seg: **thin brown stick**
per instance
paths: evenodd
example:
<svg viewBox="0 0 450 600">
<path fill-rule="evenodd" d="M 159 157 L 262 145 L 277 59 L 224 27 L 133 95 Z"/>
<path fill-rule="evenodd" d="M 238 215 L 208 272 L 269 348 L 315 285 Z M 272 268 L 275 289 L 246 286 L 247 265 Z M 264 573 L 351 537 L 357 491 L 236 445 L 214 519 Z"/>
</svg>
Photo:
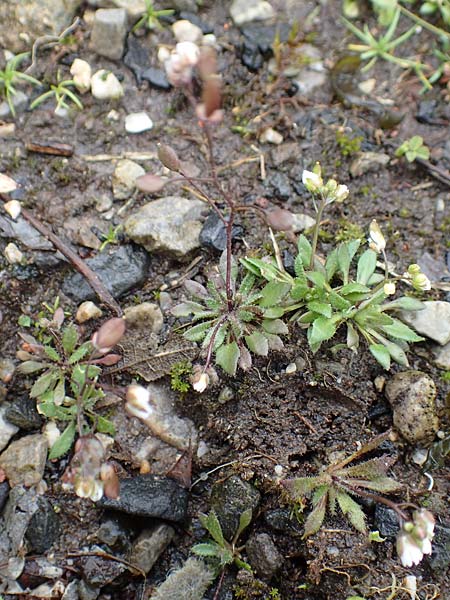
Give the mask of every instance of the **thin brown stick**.
<svg viewBox="0 0 450 600">
<path fill-rule="evenodd" d="M 81 275 L 84 277 L 95 292 L 100 300 L 107 306 L 118 316 L 122 316 L 123 312 L 120 306 L 106 288 L 98 275 L 69 247 L 55 234 L 45 225 L 27 210 L 22 207 L 21 214 L 31 225 L 51 242 L 57 250 L 61 252 Z M 4 202 L 8 199 L 1 193 L 0 197 Z"/>
</svg>

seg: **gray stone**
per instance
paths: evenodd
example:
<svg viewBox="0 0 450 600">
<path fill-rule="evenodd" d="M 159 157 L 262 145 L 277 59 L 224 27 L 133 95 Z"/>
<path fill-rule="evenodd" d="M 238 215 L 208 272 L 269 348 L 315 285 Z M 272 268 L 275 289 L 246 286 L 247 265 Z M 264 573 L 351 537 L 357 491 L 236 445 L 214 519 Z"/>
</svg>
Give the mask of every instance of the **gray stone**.
<svg viewBox="0 0 450 600">
<path fill-rule="evenodd" d="M 432 543 L 432 555 L 430 561 L 430 565 L 433 571 L 440 573 L 448 573 L 450 562 L 450 528 L 437 524 L 435 527 L 435 536 Z"/>
<path fill-rule="evenodd" d="M 264 579 L 270 580 L 281 568 L 283 564 L 283 557 L 277 549 L 271 537 L 266 533 L 261 533 L 250 537 L 246 544 L 246 549 L 250 564 L 254 569 L 258 575 Z"/>
<path fill-rule="evenodd" d="M 3 481 L 5 482 L 0 483 L 0 513 L 2 512 L 9 495 L 10 487 L 7 481 Z"/>
<path fill-rule="evenodd" d="M 149 251 L 163 252 L 177 258 L 182 258 L 200 246 L 199 236 L 202 226 L 200 220 L 205 204 L 200 201 L 174 196 L 169 196 L 147 203 L 136 213 L 132 215 L 126 220 L 124 228 L 127 235 L 135 242 L 142 245 Z"/>
<path fill-rule="evenodd" d="M 7 420 L 14 425 L 19 428 L 26 431 L 38 429 L 42 424 L 43 420 L 37 411 L 35 400 L 25 396 L 20 397 L 9 406 L 5 414 Z"/>
<path fill-rule="evenodd" d="M 433 349 L 434 359 L 436 366 L 443 369 L 450 370 L 450 342 L 444 346 L 437 346 Z"/>
<path fill-rule="evenodd" d="M 247 509 L 255 510 L 259 504 L 261 496 L 260 492 L 249 483 L 244 481 L 239 477 L 235 475 L 225 481 L 221 481 L 213 486 L 211 497 L 211 506 L 215 511 L 221 524 L 224 535 L 226 539 L 230 540 L 235 533 L 239 524 L 240 515 Z"/>
<path fill-rule="evenodd" d="M 450 303 L 443 301 L 424 301 L 425 309 L 418 311 L 402 311 L 401 316 L 402 320 L 409 325 L 419 333 L 437 342 L 442 346 L 450 342 Z"/>
<path fill-rule="evenodd" d="M 111 252 L 106 251 L 98 254 L 93 258 L 85 260 L 89 266 L 100 278 L 110 293 L 117 298 L 129 290 L 143 283 L 147 275 L 149 260 L 148 254 L 142 249 L 136 248 L 131 245 L 124 245 Z M 62 284 L 62 289 L 64 293 L 78 303 L 83 301 L 96 299 L 96 295 L 85 279 L 80 274 L 76 273 L 67 277 Z"/>
<path fill-rule="evenodd" d="M 98 54 L 113 60 L 118 60 L 122 57 L 124 50 L 125 39 L 127 31 L 127 12 L 122 8 L 116 8 L 114 9 L 100 9 L 96 11 L 91 36 L 91 44 L 94 51 Z"/>
<path fill-rule="evenodd" d="M 137 178 L 145 174 L 145 170 L 137 163 L 128 159 L 123 159 L 118 162 L 114 172 L 112 182 L 114 198 L 120 200 L 128 199 L 136 188 L 135 183 Z"/>
<path fill-rule="evenodd" d="M 365 152 L 359 154 L 351 164 L 349 170 L 352 177 L 358 177 L 368 172 L 376 171 L 388 164 L 390 160 L 390 156 L 384 153 L 374 152 Z"/>
<path fill-rule="evenodd" d="M 393 409 L 393 422 L 395 427 L 405 439 L 411 443 L 426 442 L 431 442 L 439 428 L 439 420 L 436 410 L 436 387 L 432 378 L 423 372 L 410 370 L 395 374 L 387 383 L 385 389 L 385 394 Z"/>
<path fill-rule="evenodd" d="M 79 600 L 78 587 L 78 582 L 77 580 L 73 580 L 67 585 L 63 595 L 60 600 Z"/>
<path fill-rule="evenodd" d="M 31 486 L 39 483 L 42 479 L 44 471 L 48 448 L 46 438 L 40 434 L 29 435 L 11 443 L 8 447 L 0 456 L 0 467 L 5 471 L 8 481 L 12 487 L 19 485 Z"/>
<path fill-rule="evenodd" d="M 17 90 L 15 94 L 11 98 L 11 102 L 14 108 L 16 114 L 22 112 L 27 108 L 29 99 L 27 95 L 23 92 L 21 90 Z M 9 105 L 7 101 L 0 102 L 0 117 L 2 119 L 11 115 L 11 110 Z"/>
<path fill-rule="evenodd" d="M 315 225 L 315 219 L 312 217 L 304 213 L 293 213 L 293 224 L 292 229 L 294 233 L 298 233 L 298 232 L 307 230 Z"/>
<path fill-rule="evenodd" d="M 378 503 L 375 505 L 374 520 L 374 529 L 379 531 L 381 537 L 386 538 L 390 538 L 392 539 L 396 537 L 400 529 L 399 520 L 396 512 L 392 509 L 382 504 Z"/>
<path fill-rule="evenodd" d="M 55 512 L 52 505 L 45 497 L 39 496 L 37 499 L 38 508 L 31 518 L 25 536 L 29 546 L 29 551 L 36 554 L 43 554 L 49 549 L 58 538 L 60 530 L 60 524 L 58 515 Z"/>
<path fill-rule="evenodd" d="M 240 26 L 246 23 L 264 20 L 272 18 L 275 13 L 273 8 L 270 3 L 264 0 L 233 0 L 233 1 L 230 7 L 230 14 L 236 26 Z"/>
<path fill-rule="evenodd" d="M 62 31 L 70 25 L 78 8 L 83 0 L 9 0 L 1 3 L 0 34 L 0 47 L 9 49 L 14 52 L 29 51 L 34 40 L 39 37 L 45 35 L 59 36 Z"/>
<path fill-rule="evenodd" d="M 127 569 L 124 564 L 97 556 L 91 556 L 83 561 L 83 578 L 86 583 L 93 588 L 100 588 L 111 583 Z"/>
<path fill-rule="evenodd" d="M 226 249 L 226 228 L 223 222 L 219 218 L 216 212 L 211 211 L 205 221 L 201 230 L 199 238 L 202 245 L 210 247 L 221 252 Z M 234 239 L 242 237 L 243 233 L 243 228 L 238 225 L 233 225 L 232 232 L 232 238 Z"/>
<path fill-rule="evenodd" d="M 92 586 L 83 580 L 78 583 L 78 594 L 79 600 L 96 600 L 100 593 L 100 588 Z"/>
<path fill-rule="evenodd" d="M 145 529 L 138 537 L 133 544 L 130 557 L 128 561 L 146 573 L 149 573 L 159 557 L 164 551 L 174 537 L 175 531 L 172 526 L 162 523 L 151 529 Z"/>
<path fill-rule="evenodd" d="M 8 444 L 11 438 L 19 431 L 18 427 L 11 423 L 6 419 L 6 413 L 9 408 L 9 404 L 2 404 L 0 407 L 0 451 L 4 449 Z"/>
<path fill-rule="evenodd" d="M 0 215 L 0 236 L 14 239 L 25 245 L 28 248 L 34 250 L 53 250 L 53 245 L 24 219 L 21 215 L 15 221 L 3 215 Z"/>
<path fill-rule="evenodd" d="M 183 521 L 186 517 L 187 511 L 188 492 L 175 481 L 167 477 L 148 474 L 125 479 L 120 482 L 120 495 L 118 499 L 109 499 L 104 497 L 98 502 L 98 506 L 126 513 L 131 515 L 149 518 L 158 518 L 175 522 Z"/>
<path fill-rule="evenodd" d="M 143 329 L 145 328 L 148 332 L 157 334 L 161 331 L 163 324 L 163 315 L 158 305 L 148 302 L 143 303 L 135 306 L 129 307 L 124 310 L 124 314 L 127 326 L 134 328 Z"/>
<path fill-rule="evenodd" d="M 296 518 L 292 514 L 291 510 L 282 508 L 278 508 L 265 512 L 264 517 L 267 524 L 275 531 L 290 533 L 294 532 L 300 535 L 301 531 L 301 526 Z"/>
<path fill-rule="evenodd" d="M 119 541 L 126 539 L 126 530 L 115 520 L 109 519 L 102 523 L 96 533 L 96 536 L 99 541 L 104 543 L 113 548 Z"/>
</svg>

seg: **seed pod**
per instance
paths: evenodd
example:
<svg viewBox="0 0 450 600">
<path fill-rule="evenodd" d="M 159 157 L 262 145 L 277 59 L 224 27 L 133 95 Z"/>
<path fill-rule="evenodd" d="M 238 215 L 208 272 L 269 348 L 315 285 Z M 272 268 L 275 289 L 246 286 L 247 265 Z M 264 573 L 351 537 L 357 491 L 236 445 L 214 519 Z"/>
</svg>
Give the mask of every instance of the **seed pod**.
<svg viewBox="0 0 450 600">
<path fill-rule="evenodd" d="M 205 108 L 205 112 L 206 118 L 209 118 L 215 111 L 220 109 L 221 103 L 221 80 L 218 75 L 211 76 L 204 82 L 202 94 L 202 98 Z"/>
<path fill-rule="evenodd" d="M 179 172 L 181 167 L 180 161 L 175 151 L 170 146 L 163 144 L 158 144 L 158 157 L 164 166 L 170 170 L 177 172 Z"/>
</svg>

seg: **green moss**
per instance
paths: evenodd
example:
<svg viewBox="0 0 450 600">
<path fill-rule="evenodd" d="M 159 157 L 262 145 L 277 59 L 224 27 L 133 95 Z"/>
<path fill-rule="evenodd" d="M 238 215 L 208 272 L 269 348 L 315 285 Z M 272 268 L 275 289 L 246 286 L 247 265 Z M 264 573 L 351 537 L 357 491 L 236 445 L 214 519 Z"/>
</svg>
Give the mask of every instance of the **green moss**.
<svg viewBox="0 0 450 600">
<path fill-rule="evenodd" d="M 339 228 L 335 236 L 336 242 L 345 242 L 350 241 L 356 239 L 363 239 L 365 236 L 364 231 L 361 226 L 348 220 L 344 218 L 338 220 Z"/>
<path fill-rule="evenodd" d="M 363 140 L 363 136 L 353 136 L 347 135 L 342 131 L 338 129 L 336 132 L 336 141 L 338 146 L 340 150 L 341 155 L 345 157 L 353 155 L 360 151 L 361 147 L 361 143 Z"/>
<path fill-rule="evenodd" d="M 171 386 L 172 390 L 176 391 L 182 394 L 186 394 L 189 390 L 191 386 L 189 380 L 189 378 L 192 373 L 192 364 L 186 360 L 175 363 L 172 367 L 170 371 L 171 381 Z"/>
<path fill-rule="evenodd" d="M 399 213 L 398 213 L 401 218 L 410 218 L 412 215 L 411 211 L 407 208 L 406 207 L 402 207 L 399 211 Z"/>
</svg>

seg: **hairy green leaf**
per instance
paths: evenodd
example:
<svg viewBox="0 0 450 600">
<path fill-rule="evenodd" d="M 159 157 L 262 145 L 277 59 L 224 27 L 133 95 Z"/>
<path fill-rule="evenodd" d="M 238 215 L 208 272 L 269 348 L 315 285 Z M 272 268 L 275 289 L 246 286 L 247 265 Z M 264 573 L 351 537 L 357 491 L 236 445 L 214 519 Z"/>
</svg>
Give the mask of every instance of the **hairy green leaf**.
<svg viewBox="0 0 450 600">
<path fill-rule="evenodd" d="M 51 448 L 48 456 L 50 460 L 58 458 L 65 454 L 71 447 L 75 438 L 76 428 L 75 422 L 69 423 L 64 431 L 61 435 L 56 441 Z"/>
<path fill-rule="evenodd" d="M 274 334 L 287 334 L 289 331 L 287 326 L 282 320 L 278 319 L 263 319 L 262 323 L 262 327 L 266 332 Z"/>
<path fill-rule="evenodd" d="M 367 285 L 371 277 L 374 273 L 376 268 L 377 256 L 376 252 L 368 248 L 361 256 L 358 261 L 357 270 L 357 282 L 363 285 Z"/>
<path fill-rule="evenodd" d="M 237 540 L 245 529 L 250 525 L 252 518 L 252 511 L 250 508 L 243 511 L 240 516 L 239 523 L 237 530 L 235 534 L 235 539 Z"/>
<path fill-rule="evenodd" d="M 259 331 L 254 331 L 251 335 L 245 336 L 245 340 L 247 345 L 250 350 L 256 354 L 263 356 L 267 356 L 269 347 L 267 337 Z"/>
<path fill-rule="evenodd" d="M 298 252 L 304 267 L 308 267 L 311 261 L 312 247 L 309 241 L 304 234 L 299 236 L 298 243 Z"/>
<path fill-rule="evenodd" d="M 278 304 L 288 293 L 291 287 L 291 284 L 275 281 L 271 281 L 267 283 L 261 291 L 261 298 L 259 303 L 261 307 L 270 307 Z"/>
<path fill-rule="evenodd" d="M 92 346 L 91 342 L 85 342 L 74 351 L 70 357 L 68 361 L 70 365 L 72 365 L 78 362 L 83 359 L 86 355 L 92 352 Z"/>
<path fill-rule="evenodd" d="M 402 322 L 396 319 L 393 319 L 393 323 L 382 327 L 383 331 L 392 337 L 410 342 L 419 342 L 424 340 L 424 338 L 418 335 L 408 326 Z"/>
<path fill-rule="evenodd" d="M 208 515 L 200 515 L 199 519 L 203 527 L 209 532 L 211 536 L 221 547 L 225 546 L 225 541 L 220 523 L 216 513 L 213 509 Z"/>
<path fill-rule="evenodd" d="M 66 355 L 71 355 L 75 348 L 78 341 L 78 333 L 77 329 L 75 325 L 69 325 L 63 330 L 62 339 L 62 345 Z"/>
<path fill-rule="evenodd" d="M 50 358 L 52 361 L 57 362 L 61 361 L 61 358 L 57 351 L 51 346 L 45 345 L 47 346 L 43 346 L 43 349 L 48 358 Z"/>
<path fill-rule="evenodd" d="M 217 350 L 216 355 L 216 361 L 219 366 L 221 366 L 224 371 L 230 375 L 234 376 L 236 372 L 237 365 L 240 353 L 239 348 L 236 342 L 233 342 L 222 346 Z"/>
<path fill-rule="evenodd" d="M 188 340 L 194 342 L 198 342 L 204 339 L 209 329 L 213 327 L 215 323 L 215 320 L 209 320 L 198 324 L 190 328 L 184 332 L 183 336 Z"/>
<path fill-rule="evenodd" d="M 114 437 L 116 433 L 116 429 L 113 423 L 108 419 L 97 414 L 95 419 L 96 423 L 96 430 L 101 433 L 108 434 Z"/>
<path fill-rule="evenodd" d="M 342 491 L 338 491 L 336 496 L 338 504 L 341 509 L 342 513 L 347 517 L 352 525 L 359 531 L 363 533 L 366 531 L 365 516 L 359 504 L 352 499 L 348 494 Z"/>
<path fill-rule="evenodd" d="M 377 361 L 385 370 L 389 370 L 391 362 L 391 357 L 389 352 L 387 348 L 382 344 L 370 344 L 369 349 L 372 354 Z"/>
<path fill-rule="evenodd" d="M 311 311 L 319 314 L 327 318 L 330 318 L 332 314 L 332 309 L 331 304 L 323 302 L 313 301 L 307 303 L 307 308 Z"/>
<path fill-rule="evenodd" d="M 311 331 L 309 339 L 310 346 L 317 344 L 319 344 L 333 337 L 336 332 L 336 327 L 335 323 L 331 320 L 325 317 L 321 316 L 314 320 L 312 326 L 307 332 Z"/>
<path fill-rule="evenodd" d="M 17 367 L 16 372 L 23 374 L 30 374 L 47 368 L 52 365 L 49 363 L 41 362 L 29 360 L 22 363 Z"/>
<path fill-rule="evenodd" d="M 303 538 L 306 538 L 316 533 L 320 528 L 324 520 L 327 503 L 327 498 L 328 486 L 323 486 L 316 491 L 318 492 L 315 497 L 314 507 L 308 516 L 305 522 L 305 526 Z"/>
<path fill-rule="evenodd" d="M 59 369 L 55 369 L 46 372 L 37 379 L 33 385 L 30 392 L 30 398 L 37 398 L 43 395 L 54 383 L 59 377 Z"/>
</svg>

